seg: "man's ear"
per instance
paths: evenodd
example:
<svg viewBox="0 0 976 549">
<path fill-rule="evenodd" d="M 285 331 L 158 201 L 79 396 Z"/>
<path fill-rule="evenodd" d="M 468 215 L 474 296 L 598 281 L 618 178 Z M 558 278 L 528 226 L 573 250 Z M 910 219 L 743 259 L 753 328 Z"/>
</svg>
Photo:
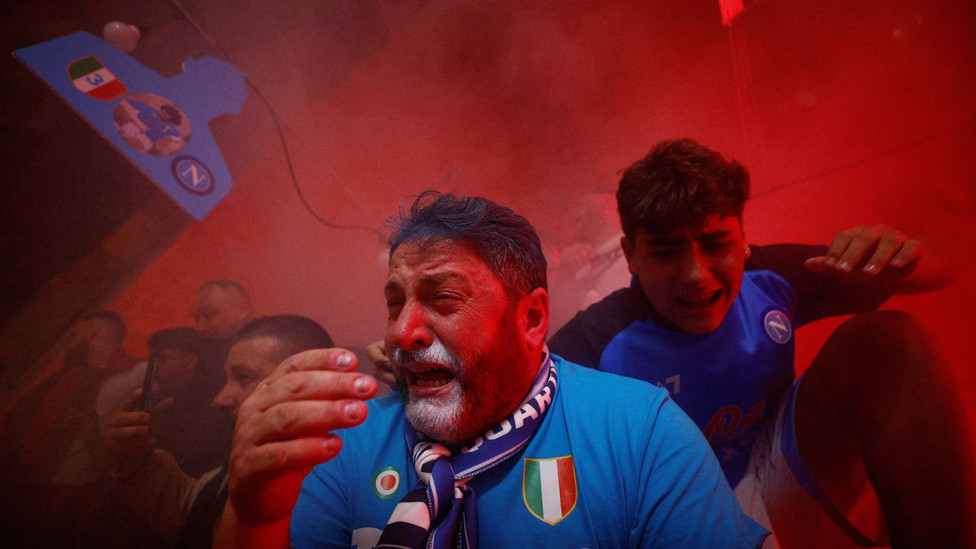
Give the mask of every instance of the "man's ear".
<svg viewBox="0 0 976 549">
<path fill-rule="evenodd" d="M 542 288 L 537 288 L 529 294 L 522 297 L 520 301 L 520 316 L 524 321 L 524 332 L 528 349 L 533 350 L 542 348 L 547 334 L 549 317 L 549 300 L 548 293 Z"/>
<path fill-rule="evenodd" d="M 627 262 L 629 271 L 632 275 L 636 275 L 636 265 L 634 261 L 635 245 L 626 235 L 621 237 L 620 242 L 622 248 Z"/>
<path fill-rule="evenodd" d="M 751 249 L 745 232 L 742 218 L 740 216 L 739 221 L 740 230 L 744 247 L 744 254 L 747 260 L 751 255 Z"/>
<path fill-rule="evenodd" d="M 242 301 L 239 306 L 239 318 L 244 320 L 245 322 L 250 319 L 254 316 L 253 306 L 249 302 Z"/>
</svg>

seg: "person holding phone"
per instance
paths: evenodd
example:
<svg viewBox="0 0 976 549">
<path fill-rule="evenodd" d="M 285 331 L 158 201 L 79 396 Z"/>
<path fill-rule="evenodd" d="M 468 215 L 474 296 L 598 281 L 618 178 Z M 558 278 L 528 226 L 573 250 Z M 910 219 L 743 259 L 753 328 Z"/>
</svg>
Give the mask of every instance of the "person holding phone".
<svg viewBox="0 0 976 549">
<path fill-rule="evenodd" d="M 191 327 L 177 327 L 156 332 L 147 340 L 155 361 L 150 363 L 143 384 L 143 410 L 152 413 L 156 447 L 171 452 L 186 474 L 199 476 L 221 464 L 227 452 L 232 425 L 225 416 L 211 406 L 212 395 L 206 384 L 200 382 L 201 375 L 199 357 L 204 341 L 200 333 Z"/>
<path fill-rule="evenodd" d="M 179 465 L 172 455 L 154 444 L 153 427 L 154 416 L 169 404 L 165 400 L 153 404 L 155 397 L 151 394 L 148 400 L 149 412 L 136 410 L 144 394 L 140 390 L 135 392 L 111 422 L 107 441 L 116 467 L 114 511 L 106 513 L 113 524 L 143 521 L 165 545 L 180 548 L 210 548 L 214 526 L 222 511 L 226 497 L 228 448 L 224 449 L 219 466 L 201 475 L 191 475 Z M 281 361 L 291 355 L 308 349 L 333 347 L 333 341 L 325 329 L 311 319 L 295 315 L 275 315 L 255 319 L 246 324 L 234 338 L 225 366 L 227 381 L 210 405 L 213 411 L 223 415 L 232 422 L 240 405 Z M 152 339 L 158 351 L 155 391 L 174 373 L 169 369 L 176 356 L 163 348 L 179 334 L 188 335 L 185 330 Z"/>
</svg>

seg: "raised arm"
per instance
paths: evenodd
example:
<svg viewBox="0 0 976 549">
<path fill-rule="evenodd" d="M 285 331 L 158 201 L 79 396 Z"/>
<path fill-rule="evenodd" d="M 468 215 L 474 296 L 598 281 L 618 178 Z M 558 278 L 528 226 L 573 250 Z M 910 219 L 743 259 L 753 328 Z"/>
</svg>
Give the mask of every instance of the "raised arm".
<svg viewBox="0 0 976 549">
<path fill-rule="evenodd" d="M 229 495 L 215 538 L 214 548 L 232 549 L 288 547 L 291 512 L 298 498 L 302 480 L 314 465 L 330 460 L 340 452 L 342 442 L 330 431 L 360 425 L 366 419 L 367 409 L 364 401 L 375 394 L 378 385 L 373 377 L 353 372 L 358 360 L 353 353 L 340 349 L 304 351 L 287 359 L 243 402 L 238 413 L 230 464 Z"/>
<path fill-rule="evenodd" d="M 837 234 L 825 255 L 807 259 L 804 266 L 810 271 L 832 273 L 842 278 L 860 282 L 875 282 L 895 285 L 895 294 L 915 294 L 944 288 L 955 280 L 957 273 L 950 270 L 947 263 L 940 261 L 935 254 L 923 247 L 921 241 L 884 225 L 858 226 L 847 229 Z"/>
<path fill-rule="evenodd" d="M 396 384 L 396 380 L 389 362 L 389 358 L 386 353 L 385 348 L 385 342 L 381 340 L 367 345 L 365 350 L 367 358 L 375 365 L 374 377 L 379 381 L 385 383 L 391 387 L 395 388 Z"/>
<path fill-rule="evenodd" d="M 155 449 L 151 415 L 172 404 L 173 398 L 168 398 L 154 406 L 152 413 L 137 410 L 137 405 L 143 395 L 143 389 L 137 389 L 110 421 L 104 437 L 112 465 L 113 497 L 120 498 L 121 504 L 139 515 L 160 535 L 171 543 L 175 542 L 180 532 L 180 526 L 185 519 L 201 484 L 197 479 L 184 473 L 176 459 L 167 451 Z"/>
</svg>

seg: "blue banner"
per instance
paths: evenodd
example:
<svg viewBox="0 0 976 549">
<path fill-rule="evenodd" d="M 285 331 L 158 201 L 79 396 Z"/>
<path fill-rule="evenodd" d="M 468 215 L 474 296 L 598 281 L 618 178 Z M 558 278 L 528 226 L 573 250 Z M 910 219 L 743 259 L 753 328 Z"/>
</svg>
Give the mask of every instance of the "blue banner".
<svg viewBox="0 0 976 549">
<path fill-rule="evenodd" d="M 101 135 L 197 220 L 203 219 L 231 190 L 232 182 L 226 163 L 208 125 L 209 120 L 220 114 L 238 114 L 248 96 L 243 75 L 232 65 L 212 57 L 190 58 L 184 62 L 184 73 L 168 80 L 146 67 L 133 58 L 91 34 L 82 31 L 47 42 L 13 51 L 14 55 L 49 86 Z"/>
</svg>

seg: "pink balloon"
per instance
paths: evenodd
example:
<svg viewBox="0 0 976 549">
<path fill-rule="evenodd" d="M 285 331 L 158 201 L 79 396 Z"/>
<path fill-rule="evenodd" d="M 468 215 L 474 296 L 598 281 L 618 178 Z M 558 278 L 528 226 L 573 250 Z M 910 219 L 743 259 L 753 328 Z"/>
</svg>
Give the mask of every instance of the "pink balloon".
<svg viewBox="0 0 976 549">
<path fill-rule="evenodd" d="M 133 25 L 129 25 L 119 21 L 113 21 L 106 24 L 103 30 L 103 36 L 106 42 L 124 52 L 129 53 L 134 50 L 141 36 L 139 29 Z"/>
</svg>

